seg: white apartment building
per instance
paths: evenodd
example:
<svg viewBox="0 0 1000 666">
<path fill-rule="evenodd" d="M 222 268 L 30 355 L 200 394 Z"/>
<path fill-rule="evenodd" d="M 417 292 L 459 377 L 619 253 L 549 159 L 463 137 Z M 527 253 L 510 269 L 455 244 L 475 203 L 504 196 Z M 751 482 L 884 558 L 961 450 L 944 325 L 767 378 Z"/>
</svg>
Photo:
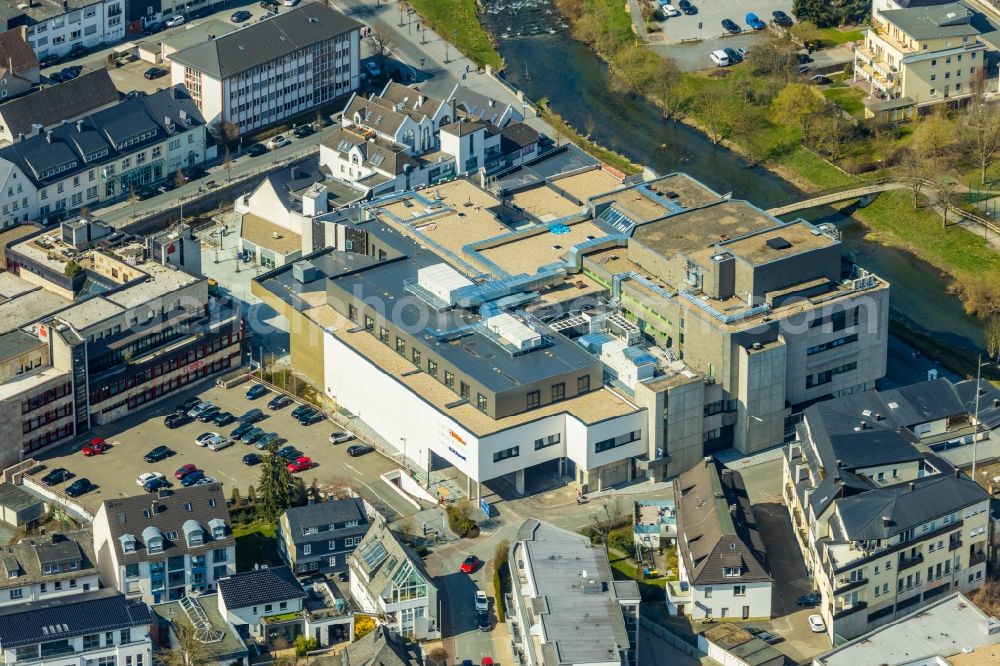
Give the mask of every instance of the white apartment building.
<svg viewBox="0 0 1000 666">
<path fill-rule="evenodd" d="M 4 575 L 0 582 L 0 608 L 27 602 L 40 601 L 97 590 L 99 586 L 91 532 L 86 529 L 38 538 L 28 538 L 9 546 L 1 559 Z"/>
<path fill-rule="evenodd" d="M 819 608 L 833 640 L 851 639 L 905 615 L 948 591 L 972 592 L 984 581 L 989 537 L 989 493 L 931 452 L 931 447 L 969 432 L 974 396 L 969 396 L 970 381 L 955 386 L 943 378 L 882 392 L 869 391 L 810 406 L 784 459 L 784 497 L 805 562 L 823 599 Z"/>
<path fill-rule="evenodd" d="M 48 130 L 40 129 L 32 136 L 0 149 L 0 223 L 4 227 L 31 220 L 61 219 L 85 206 L 91 207 L 129 195 L 134 189 L 172 177 L 178 168 L 202 164 L 206 158 L 207 133 L 204 120 L 191 98 L 179 85 L 144 97 L 129 98 L 114 106 Z"/>
<path fill-rule="evenodd" d="M 28 18 L 27 38 L 40 60 L 50 55 L 64 56 L 75 46 L 81 45 L 90 49 L 106 43 L 119 41 L 125 38 L 125 0 L 69 0 L 65 2 L 58 0 L 38 0 L 34 2 L 17 5 Z"/>
<path fill-rule="evenodd" d="M 277 16 L 170 54 L 172 81 L 174 85 L 184 84 L 190 92 L 202 114 L 211 123 L 219 121 L 234 123 L 244 135 L 323 105 L 355 91 L 360 83 L 360 33 L 361 23 L 322 3 L 309 3 L 281 13 Z"/>
<path fill-rule="evenodd" d="M 0 608 L 0 661 L 7 665 L 29 663 L 39 666 L 64 666 L 68 663 L 131 666 L 152 666 L 152 643 L 150 638 L 151 612 L 144 602 L 127 598 L 115 589 L 101 589 L 61 598 L 31 602 Z"/>
<path fill-rule="evenodd" d="M 179 600 L 184 596 L 214 590 L 218 581 L 235 572 L 235 541 L 232 534 L 226 500 L 220 483 L 179 489 L 166 496 L 138 496 L 104 501 L 93 521 L 94 549 L 98 558 L 101 581 L 106 586 L 113 587 L 127 595 L 153 604 Z"/>
</svg>

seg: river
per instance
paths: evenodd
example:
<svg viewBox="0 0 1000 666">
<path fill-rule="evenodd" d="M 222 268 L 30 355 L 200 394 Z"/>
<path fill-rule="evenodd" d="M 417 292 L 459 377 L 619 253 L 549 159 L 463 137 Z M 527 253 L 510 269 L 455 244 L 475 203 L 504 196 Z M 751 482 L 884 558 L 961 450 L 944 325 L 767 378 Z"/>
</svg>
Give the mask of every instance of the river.
<svg viewBox="0 0 1000 666">
<path fill-rule="evenodd" d="M 580 131 L 589 132 L 595 141 L 661 173 L 684 171 L 721 193 L 731 192 L 765 209 L 794 198 L 799 192 L 794 186 L 763 167 L 749 167 L 737 154 L 711 143 L 705 135 L 681 123 L 665 120 L 660 112 L 644 98 L 634 98 L 611 89 L 607 65 L 586 46 L 570 38 L 563 18 L 553 9 L 550 0 L 480 0 L 485 8 L 482 18 L 485 25 L 498 39 L 500 51 L 507 64 L 506 78 L 521 89 L 533 102 L 547 96 L 552 109 Z M 977 350 L 983 347 L 982 325 L 965 314 L 958 299 L 947 293 L 948 277 L 912 254 L 865 240 L 865 229 L 856 219 L 825 209 L 799 214 L 809 219 L 835 223 L 842 231 L 845 250 L 855 256 L 856 262 L 892 283 L 892 316 L 951 345 Z"/>
</svg>

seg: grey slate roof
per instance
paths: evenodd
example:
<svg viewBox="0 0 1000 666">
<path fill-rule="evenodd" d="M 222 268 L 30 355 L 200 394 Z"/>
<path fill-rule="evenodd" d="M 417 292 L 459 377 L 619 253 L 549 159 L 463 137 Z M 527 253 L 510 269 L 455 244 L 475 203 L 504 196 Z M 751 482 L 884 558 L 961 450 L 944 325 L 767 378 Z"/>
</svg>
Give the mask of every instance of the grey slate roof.
<svg viewBox="0 0 1000 666">
<path fill-rule="evenodd" d="M 958 3 L 944 5 L 913 7 L 902 9 L 881 11 L 881 16 L 915 39 L 926 39 L 978 35 L 979 31 L 970 24 L 973 14 L 970 10 Z"/>
<path fill-rule="evenodd" d="M 419 122 L 424 117 L 433 117 L 443 104 L 443 100 L 438 99 L 416 89 L 390 80 L 378 96 L 391 106 L 401 105 L 401 112 L 405 113 Z"/>
<path fill-rule="evenodd" d="M 865 540 L 884 540 L 906 530 L 919 526 L 941 515 L 945 515 L 989 498 L 988 492 L 968 477 L 945 473 L 913 481 L 914 490 L 906 483 L 876 489 L 840 500 L 837 505 L 837 510 L 844 525 L 847 539 L 854 541 Z M 884 525 L 883 516 L 889 518 L 889 525 Z"/>
<path fill-rule="evenodd" d="M 242 608 L 307 597 L 304 589 L 287 566 L 263 567 L 259 569 L 233 574 L 217 581 L 219 591 L 228 609 Z"/>
<path fill-rule="evenodd" d="M 537 143 L 539 139 L 539 133 L 528 125 L 522 122 L 513 122 L 508 124 L 501 130 L 502 144 L 502 152 L 506 153 L 515 147 L 518 148 L 523 148 Z"/>
<path fill-rule="evenodd" d="M 428 586 L 436 588 L 432 577 L 425 567 L 422 559 L 413 551 L 401 542 L 383 520 L 376 519 L 348 560 L 354 560 L 358 567 L 363 570 L 370 580 L 365 585 L 373 596 L 380 596 L 387 588 L 394 575 L 408 562 L 419 575 L 427 582 Z M 370 558 L 371 564 L 366 561 L 367 553 L 376 552 L 384 552 L 384 556 Z"/>
<path fill-rule="evenodd" d="M 345 160 L 349 151 L 355 146 L 363 156 L 363 166 L 385 173 L 396 175 L 403 173 L 405 165 L 416 167 L 420 164 L 408 154 L 409 147 L 388 141 L 381 137 L 375 137 L 371 140 L 349 129 L 342 128 L 334 131 L 323 140 L 324 145 L 338 152 Z"/>
<path fill-rule="evenodd" d="M 966 410 L 949 380 L 942 378 L 913 384 L 880 392 L 883 398 L 890 408 L 890 418 L 898 424 L 909 427 L 918 424 L 941 419 L 964 413 Z M 892 407 L 893 402 L 898 406 Z"/>
<path fill-rule="evenodd" d="M 329 539 L 330 531 L 324 531 L 327 526 L 334 525 L 341 525 L 340 529 L 347 529 L 356 530 L 357 528 L 344 528 L 343 524 L 349 521 L 356 520 L 363 531 L 367 530 L 364 526 L 368 521 L 363 500 L 359 498 L 347 498 L 290 508 L 285 511 L 285 515 L 293 541 L 297 543 L 306 543 L 316 540 L 318 536 L 324 539 Z M 316 535 L 303 535 L 304 527 L 323 527 Z"/>
<path fill-rule="evenodd" d="M 118 564 L 163 559 L 188 552 L 182 524 L 191 519 L 197 520 L 205 530 L 205 547 L 196 546 L 197 552 L 235 545 L 231 530 L 227 528 L 225 537 L 219 540 L 213 539 L 209 522 L 217 517 L 229 525 L 229 514 L 221 483 L 177 489 L 171 496 L 159 498 L 144 495 L 103 501 L 101 510 L 106 514 L 110 535 L 110 545 L 114 548 Z M 146 551 L 144 534 L 155 534 L 155 530 L 164 536 L 163 552 L 150 554 Z M 130 535 L 137 541 L 135 552 L 126 554 L 121 547 L 123 535 Z"/>
<path fill-rule="evenodd" d="M 321 43 L 362 27 L 360 22 L 322 3 L 308 3 L 282 13 L 266 21 L 258 22 L 230 33 L 174 53 L 168 56 L 171 60 L 200 71 L 217 80 L 224 80 L 263 64 L 279 59 L 316 44 Z"/>
<path fill-rule="evenodd" d="M 0 580 L 0 588 L 18 587 L 43 581 L 58 581 L 96 574 L 96 560 L 93 549 L 92 534 L 90 530 L 78 530 L 60 534 L 54 534 L 48 539 L 26 539 L 16 544 L 10 545 L 0 552 L 4 575 Z M 74 569 L 67 568 L 56 573 L 42 574 L 43 564 L 76 561 L 80 564 Z M 16 567 L 17 577 L 11 578 L 12 567 Z"/>
<path fill-rule="evenodd" d="M 148 606 L 140 601 L 128 599 L 115 589 L 105 588 L 98 590 L 42 601 L 31 602 L 0 608 L 0 649 L 5 650 L 47 641 L 52 641 L 129 627 L 149 625 L 152 617 Z"/>
<path fill-rule="evenodd" d="M 459 119 L 439 128 L 441 132 L 446 132 L 455 136 L 462 137 L 476 132 L 487 127 L 487 123 L 479 121 L 474 121 Z"/>
<path fill-rule="evenodd" d="M 501 117 L 507 112 L 511 105 L 489 97 L 462 85 L 458 85 L 453 91 L 452 96 L 456 109 L 467 115 L 495 125 L 499 123 Z"/>
<path fill-rule="evenodd" d="M 119 101 L 120 95 L 106 69 L 102 68 L 91 72 L 87 72 L 72 80 L 43 88 L 36 92 L 22 96 L 0 105 L 0 123 L 7 126 L 11 135 L 16 138 L 19 134 L 30 135 L 33 124 L 41 124 L 47 128 L 56 125 L 64 120 L 73 120 Z"/>
<path fill-rule="evenodd" d="M 329 665 L 338 664 L 342 666 L 421 666 L 420 649 L 409 645 L 403 638 L 396 634 L 385 625 L 379 625 L 374 631 L 351 644 L 339 655 L 339 659 L 333 658 Z"/>
<path fill-rule="evenodd" d="M 723 469 L 712 459 L 699 463 L 679 476 L 673 485 L 677 514 L 677 531 L 685 535 L 687 544 L 679 547 L 679 556 L 683 557 L 690 582 L 697 585 L 720 583 L 772 581 L 766 559 L 766 551 L 753 516 L 749 499 L 740 474 L 736 470 Z M 742 570 L 738 578 L 724 576 L 723 568 L 737 566 Z"/>
<path fill-rule="evenodd" d="M 983 427 L 993 429 L 1000 426 L 1000 390 L 989 381 L 981 381 L 980 386 L 982 392 L 979 399 L 978 418 Z M 971 415 L 975 415 L 976 411 L 976 380 L 967 380 L 957 383 L 954 387 L 959 399 L 964 405 L 967 412 Z"/>
</svg>

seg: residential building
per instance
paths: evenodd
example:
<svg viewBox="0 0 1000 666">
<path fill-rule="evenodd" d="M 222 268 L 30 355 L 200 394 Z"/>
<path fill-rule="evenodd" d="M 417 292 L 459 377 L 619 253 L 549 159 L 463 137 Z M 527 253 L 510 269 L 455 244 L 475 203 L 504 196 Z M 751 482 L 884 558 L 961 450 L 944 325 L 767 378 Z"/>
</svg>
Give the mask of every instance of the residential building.
<svg viewBox="0 0 1000 666">
<path fill-rule="evenodd" d="M 170 54 L 172 83 L 185 85 L 207 122 L 232 122 L 245 135 L 321 106 L 356 90 L 360 82 L 360 22 L 323 3 L 306 3 L 269 19 Z"/>
<path fill-rule="evenodd" d="M 22 27 L 0 32 L 0 100 L 12 98 L 31 91 L 33 87 L 39 83 L 40 78 L 39 61 L 31 46 L 26 40 L 27 28 Z"/>
<path fill-rule="evenodd" d="M 633 526 L 634 541 L 637 547 L 649 549 L 661 549 L 673 544 L 677 538 L 677 515 L 673 497 L 664 499 L 642 499 L 634 501 Z"/>
<path fill-rule="evenodd" d="M 988 616 L 960 592 L 952 592 L 901 617 L 840 645 L 813 658 L 811 666 L 856 666 L 860 664 L 879 664 L 885 666 L 911 666 L 915 664 L 924 664 L 936 666 L 968 666 L 997 663 L 1000 658 L 1000 622 L 997 618 Z"/>
<path fill-rule="evenodd" d="M 508 616 L 517 630 L 513 632 L 516 652 L 528 666 L 561 666 L 595 664 L 633 666 L 640 664 L 638 634 L 640 594 L 636 581 L 614 581 L 606 549 L 593 545 L 587 537 L 535 519 L 527 519 L 518 530 L 517 539 L 511 547 L 508 564 L 513 582 L 513 607 L 508 608 Z"/>
<path fill-rule="evenodd" d="M 66 56 L 72 48 L 81 45 L 89 49 L 108 43 L 122 40 L 125 36 L 124 0 L 37 0 L 30 3 L 23 3 L 17 7 L 24 14 L 14 22 L 26 25 L 27 40 L 39 58 L 50 56 Z"/>
<path fill-rule="evenodd" d="M 0 608 L 0 659 L 6 664 L 32 663 L 41 666 L 63 666 L 68 662 L 102 664 L 120 664 L 124 666 L 150 666 L 152 662 L 152 645 L 149 632 L 152 619 L 148 606 L 139 600 L 129 599 L 114 589 L 101 589 L 66 597 L 25 603 Z"/>
<path fill-rule="evenodd" d="M 350 586 L 351 598 L 363 612 L 377 614 L 384 619 L 385 626 L 409 640 L 423 640 L 439 638 L 441 634 L 438 612 L 438 591 L 420 557 L 408 547 L 393 533 L 382 519 L 376 519 L 354 552 L 349 556 Z"/>
<path fill-rule="evenodd" d="M 372 632 L 349 645 L 337 656 L 330 658 L 330 663 L 325 663 L 321 666 L 422 666 L 423 662 L 418 645 L 405 640 L 384 625 L 378 625 Z"/>
<path fill-rule="evenodd" d="M 73 121 L 118 104 L 121 97 L 105 67 L 81 73 L 77 78 L 57 84 L 46 86 L 30 94 L 0 105 L 0 139 L 10 144 L 35 135 L 39 135 L 66 121 Z"/>
<path fill-rule="evenodd" d="M 287 509 L 278 520 L 278 553 L 296 575 L 301 576 L 347 571 L 347 561 L 368 530 L 369 520 L 363 499 L 358 497 L 336 499 Z"/>
<path fill-rule="evenodd" d="M 98 558 L 101 581 L 107 586 L 115 588 L 133 598 L 156 604 L 165 601 L 177 601 L 190 594 L 214 590 L 219 580 L 235 573 L 235 546 L 225 496 L 220 483 L 181 488 L 166 496 L 137 496 L 103 501 L 93 521 L 94 549 Z"/>
<path fill-rule="evenodd" d="M 4 576 L 0 581 L 0 607 L 67 596 L 99 589 L 99 582 L 93 548 L 92 534 L 88 529 L 63 533 L 54 533 L 49 536 L 38 538 L 28 538 L 6 547 L 6 551 L 0 555 Z"/>
<path fill-rule="evenodd" d="M 753 635 L 743 628 L 731 623 L 722 623 L 697 636 L 698 647 L 714 662 L 731 666 L 783 666 L 785 662 L 785 655 L 763 640 Z"/>
<path fill-rule="evenodd" d="M 6 226 L 29 220 L 63 220 L 70 212 L 127 196 L 137 188 L 172 177 L 178 168 L 202 164 L 206 158 L 206 123 L 183 87 L 172 87 L 150 95 L 128 98 L 115 105 L 70 123 L 59 125 L 0 149 L 0 222 Z"/>
<path fill-rule="evenodd" d="M 981 37 L 980 25 L 986 22 L 975 20 L 976 14 L 962 3 L 953 3 L 880 10 L 877 5 L 873 8 L 872 25 L 865 31 L 862 43 L 854 46 L 854 80 L 868 82 L 872 95 L 866 102 L 866 117 L 882 117 L 899 119 L 912 117 L 926 107 L 944 103 L 959 103 L 976 93 L 977 87 L 987 75 L 987 51 L 992 49 Z"/>
<path fill-rule="evenodd" d="M 801 220 L 783 222 L 748 203 L 724 198 L 681 173 L 634 183 L 564 147 L 483 186 L 462 178 L 316 216 L 310 230 L 316 251 L 255 278 L 251 289 L 289 322 L 292 361 L 388 450 L 409 459 L 422 476 L 452 466 L 467 478 L 466 491 L 476 498 L 480 482 L 503 477 L 518 492 L 529 492 L 540 477 L 571 481 L 584 493 L 645 478 L 664 479 L 678 474 L 728 446 L 748 455 L 784 441 L 793 405 L 871 388 L 885 370 L 889 287 L 882 279 L 844 260 L 838 231 Z"/>
<path fill-rule="evenodd" d="M 987 555 L 990 495 L 930 449 L 964 431 L 973 407 L 967 402 L 969 381 L 956 386 L 941 378 L 886 391 L 867 391 L 810 406 L 797 429 L 797 439 L 789 446 L 784 459 L 784 498 L 807 569 L 823 599 L 819 609 L 830 635 L 849 640 L 903 616 L 951 591 L 973 591 L 984 581 Z"/>
<path fill-rule="evenodd" d="M 219 610 L 218 592 L 210 594 L 183 597 L 178 601 L 163 602 L 152 607 L 157 649 L 175 649 L 183 646 L 179 635 L 183 631 L 193 632 L 195 640 L 199 642 L 199 664 L 210 664 L 227 665 L 237 663 L 250 663 L 247 642 L 225 619 Z"/>
<path fill-rule="evenodd" d="M 671 612 L 697 619 L 714 618 L 767 619 L 771 617 L 772 582 L 766 550 L 756 524 L 747 492 L 740 473 L 724 467 L 710 457 L 683 473 L 674 481 L 674 498 L 677 516 L 677 531 L 678 583 L 669 583 L 667 604 Z"/>
</svg>

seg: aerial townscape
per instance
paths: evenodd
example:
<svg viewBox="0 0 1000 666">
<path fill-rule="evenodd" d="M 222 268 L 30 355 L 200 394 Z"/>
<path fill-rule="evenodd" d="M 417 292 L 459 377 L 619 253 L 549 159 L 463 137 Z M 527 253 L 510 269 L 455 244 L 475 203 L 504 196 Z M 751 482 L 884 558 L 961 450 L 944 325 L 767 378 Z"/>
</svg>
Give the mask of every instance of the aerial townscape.
<svg viewBox="0 0 1000 666">
<path fill-rule="evenodd" d="M 0 666 L 1000 666 L 1000 433 L 1000 304 L 1000 0 L 229 0 L 9 0 L 0 6 Z"/>
</svg>

